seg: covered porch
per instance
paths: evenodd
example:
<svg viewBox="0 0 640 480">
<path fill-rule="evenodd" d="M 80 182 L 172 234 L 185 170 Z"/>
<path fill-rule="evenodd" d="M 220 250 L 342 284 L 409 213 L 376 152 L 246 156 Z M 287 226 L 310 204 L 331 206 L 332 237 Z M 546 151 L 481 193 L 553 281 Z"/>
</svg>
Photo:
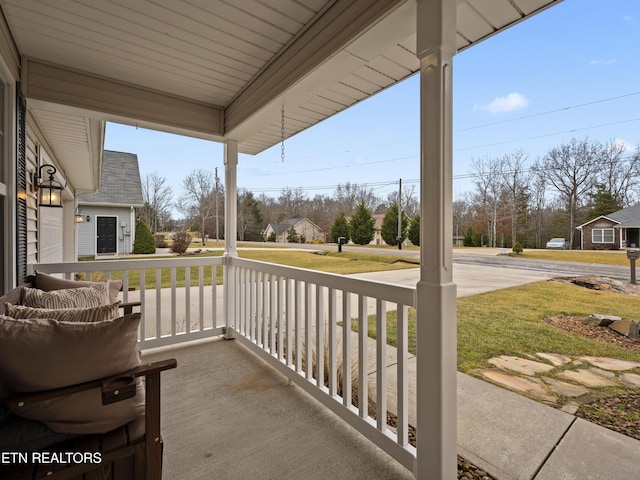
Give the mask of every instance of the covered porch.
<svg viewBox="0 0 640 480">
<path fill-rule="evenodd" d="M 121 2 L 53 3 L 19 0 L 0 0 L 2 11 L 1 76 L 16 96 L 9 104 L 41 141 L 33 145 L 22 139 L 6 149 L 18 157 L 33 146 L 32 164 L 54 163 L 67 183 L 65 225 L 72 228 L 76 194 L 98 188 L 104 123 L 111 120 L 225 143 L 225 232 L 237 232 L 237 167 L 240 153 L 255 154 L 413 74 L 421 75 L 421 277 L 415 289 L 319 274 L 238 259 L 235 235 L 226 239 L 224 257 L 203 261 L 170 261 L 65 263 L 42 265 L 42 213 L 28 184 L 31 177 L 24 163 L 12 175 L 21 179 L 14 190 L 2 188 L 6 218 L 4 229 L 13 233 L 5 244 L 5 290 L 23 281 L 27 265 L 54 273 L 138 271 L 144 320 L 140 335 L 142 349 L 221 335 L 243 344 L 344 422 L 393 458 L 397 465 L 380 460 L 390 474 L 399 465 L 417 478 L 454 478 L 456 462 L 456 368 L 455 285 L 452 280 L 452 216 L 451 87 L 453 55 L 555 4 L 557 0 L 462 1 L 436 0 L 282 2 L 274 7 L 268 2 L 252 0 L 231 9 L 226 2 L 182 3 L 178 9 L 172 2 Z M 364 405 L 353 406 L 352 390 L 369 392 L 366 328 L 355 338 L 339 325 L 356 317 L 361 328 L 370 314 L 377 317 L 376 408 L 384 412 L 391 396 L 397 408 L 398 426 L 393 432 L 382 418 L 371 419 Z M 417 450 L 408 443 L 409 406 L 406 333 L 406 311 L 415 306 L 418 320 L 416 402 Z M 397 309 L 399 336 L 396 390 L 387 394 L 384 321 L 387 309 Z M 175 293 L 179 268 L 185 270 L 184 314 L 178 312 Z M 198 421 L 172 413 L 181 408 L 170 403 L 163 415 L 164 422 Z M 235 381 L 221 388 L 240 388 L 244 374 L 225 364 Z M 169 269 L 172 284 L 168 292 L 159 284 L 163 267 Z M 208 450 L 192 467 L 201 469 L 217 452 Z M 343 358 L 356 359 L 357 368 L 339 367 L 339 350 Z M 247 397 L 259 387 L 274 387 L 257 381 L 245 386 Z M 196 400 L 206 402 L 213 391 L 196 390 Z M 60 240 L 73 243 L 71 233 L 60 230 Z M 222 423 L 238 420 L 220 411 L 218 417 Z M 26 124 L 16 120 L 13 130 L 19 134 Z M 245 443 L 237 446 L 246 453 L 256 447 Z M 346 451 L 360 451 L 358 439 Z M 195 434 L 192 445 L 206 445 Z M 241 25 L 247 36 L 233 30 Z M 66 247 L 64 259 L 74 258 Z M 218 271 L 224 280 L 216 287 Z M 166 453 L 170 456 L 171 432 Z"/>
</svg>

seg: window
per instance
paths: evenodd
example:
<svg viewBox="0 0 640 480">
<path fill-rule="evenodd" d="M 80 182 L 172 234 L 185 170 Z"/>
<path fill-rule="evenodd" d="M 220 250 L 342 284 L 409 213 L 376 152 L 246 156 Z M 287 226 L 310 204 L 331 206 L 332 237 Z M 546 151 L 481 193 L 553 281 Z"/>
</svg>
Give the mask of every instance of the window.
<svg viewBox="0 0 640 480">
<path fill-rule="evenodd" d="M 598 229 L 592 229 L 592 243 L 614 243 L 614 228 L 600 228 Z"/>
</svg>

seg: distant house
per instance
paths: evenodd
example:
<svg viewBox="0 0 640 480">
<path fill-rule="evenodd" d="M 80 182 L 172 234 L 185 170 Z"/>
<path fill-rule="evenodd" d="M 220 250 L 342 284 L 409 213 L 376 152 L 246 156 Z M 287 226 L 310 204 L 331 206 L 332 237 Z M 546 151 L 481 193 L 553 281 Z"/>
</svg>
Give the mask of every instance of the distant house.
<svg viewBox="0 0 640 480">
<path fill-rule="evenodd" d="M 596 218 L 577 227 L 581 234 L 581 248 L 585 250 L 615 250 L 623 248 L 635 248 L 640 247 L 640 203 L 633 206 L 625 208 L 607 215 L 603 215 Z"/>
<path fill-rule="evenodd" d="M 382 225 L 385 214 L 374 214 L 371 216 L 375 219 L 374 228 L 374 239 L 369 243 L 376 245 L 386 245 L 382 237 Z"/>
<path fill-rule="evenodd" d="M 283 221 L 282 223 L 268 224 L 263 233 L 265 241 L 271 237 L 275 232 L 276 242 L 280 243 L 284 243 L 288 242 L 289 232 L 293 226 L 295 230 L 298 242 L 303 243 L 310 242 L 319 239 L 325 242 L 325 234 L 320 227 L 306 218 L 296 218 Z"/>
<path fill-rule="evenodd" d="M 105 150 L 103 154 L 101 182 L 100 189 L 94 194 L 78 195 L 78 206 L 81 222 L 77 226 L 77 256 L 111 255 L 132 252 L 135 235 L 136 216 L 135 209 L 143 207 L 144 205 L 137 155 L 129 153 L 110 151 Z"/>
</svg>

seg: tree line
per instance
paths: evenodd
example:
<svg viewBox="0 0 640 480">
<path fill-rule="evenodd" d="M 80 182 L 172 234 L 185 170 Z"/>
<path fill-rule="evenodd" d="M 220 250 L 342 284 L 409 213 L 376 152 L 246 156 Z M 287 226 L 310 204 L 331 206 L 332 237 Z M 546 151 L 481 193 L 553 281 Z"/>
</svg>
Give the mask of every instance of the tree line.
<svg viewBox="0 0 640 480">
<path fill-rule="evenodd" d="M 564 237 L 577 247 L 576 227 L 589 220 L 636 203 L 640 197 L 640 146 L 633 150 L 616 140 L 602 143 L 587 138 L 574 140 L 550 149 L 546 155 L 531 161 L 522 149 L 498 158 L 485 157 L 473 159 L 470 172 L 474 179 L 472 189 L 453 201 L 453 236 L 470 246 L 513 247 L 517 240 L 524 248 L 541 248 L 550 237 Z M 381 198 L 370 187 L 347 182 L 337 186 L 332 194 L 317 194 L 310 198 L 302 187 L 284 187 L 276 197 L 240 189 L 238 193 L 238 239 L 261 241 L 265 226 L 294 218 L 308 218 L 326 232 L 328 241 L 336 241 L 338 236 L 349 238 L 355 243 L 365 242 L 370 235 L 371 215 L 384 214 L 382 235 L 387 244 L 397 244 L 398 191 Z M 183 180 L 182 191 L 176 201 L 165 178 L 155 173 L 145 176 L 142 183 L 145 206 L 139 211 L 140 218 L 148 224 L 152 232 L 187 230 L 202 232 L 210 238 L 224 238 L 224 186 L 213 171 L 195 170 Z M 414 187 L 402 191 L 402 237 L 408 236 L 414 245 L 419 243 L 419 202 Z M 184 217 L 175 220 L 170 213 L 176 209 Z"/>
</svg>

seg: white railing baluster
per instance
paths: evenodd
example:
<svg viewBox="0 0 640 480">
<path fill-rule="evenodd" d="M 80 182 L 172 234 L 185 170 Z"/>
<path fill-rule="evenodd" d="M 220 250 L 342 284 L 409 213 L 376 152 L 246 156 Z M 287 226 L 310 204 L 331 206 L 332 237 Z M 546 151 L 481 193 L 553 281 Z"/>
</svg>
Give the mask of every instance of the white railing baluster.
<svg viewBox="0 0 640 480">
<path fill-rule="evenodd" d="M 306 371 L 306 377 L 308 380 L 312 380 L 313 368 L 313 346 L 312 339 L 313 327 L 312 323 L 313 319 L 311 298 L 312 300 L 312 283 L 308 282 L 305 282 L 305 345 Z"/>
<path fill-rule="evenodd" d="M 368 328 L 367 305 L 367 297 L 359 294 L 358 299 L 358 372 L 359 376 L 358 383 L 358 393 L 359 415 L 363 419 L 368 417 Z"/>
<path fill-rule="evenodd" d="M 324 356 L 324 318 L 323 309 L 324 305 L 323 296 L 323 287 L 316 285 L 316 310 L 315 314 L 316 328 L 316 379 L 318 387 L 322 387 L 325 385 L 324 378 L 325 359 Z"/>
<path fill-rule="evenodd" d="M 156 267 L 155 276 L 155 284 L 156 310 L 155 314 L 156 318 L 155 326 L 156 332 L 155 338 L 160 338 L 162 335 L 162 314 L 161 309 L 162 301 L 161 276 L 161 269 Z"/>
<path fill-rule="evenodd" d="M 293 290 L 294 286 L 294 281 L 289 278 L 285 278 L 286 294 L 286 360 L 286 364 L 291 368 L 293 364 L 292 346 L 293 344 L 293 326 L 295 317 L 294 310 L 295 299 Z"/>
<path fill-rule="evenodd" d="M 343 360 L 343 406 L 350 406 L 352 403 L 352 390 L 351 367 L 351 316 L 350 293 L 343 290 L 342 293 L 342 303 L 343 307 L 342 311 L 343 331 L 343 350 L 342 354 Z"/>
<path fill-rule="evenodd" d="M 211 299 L 211 307 L 212 323 L 211 325 L 214 329 L 218 324 L 217 319 L 217 266 L 213 265 L 211 268 L 211 288 L 212 292 Z M 234 328 L 236 327 L 235 319 L 231 319 L 230 326 Z M 203 323 L 203 330 L 205 327 Z M 234 310 L 237 312 L 237 309 Z"/>
<path fill-rule="evenodd" d="M 140 300 L 141 304 L 140 309 L 141 309 L 140 330 L 140 337 L 143 341 L 146 340 L 146 318 L 145 314 L 146 300 L 145 293 L 146 289 L 145 287 L 146 283 L 145 276 L 145 271 L 143 267 L 139 272 L 140 286 Z"/>
<path fill-rule="evenodd" d="M 386 419 L 387 405 L 387 386 L 386 363 L 386 309 L 383 301 L 376 299 L 376 345 L 377 349 L 376 362 L 376 408 L 377 426 L 378 430 L 383 431 L 387 429 Z"/>
<path fill-rule="evenodd" d="M 406 305 L 397 304 L 397 380 L 396 384 L 397 396 L 397 440 L 400 445 L 404 447 L 408 444 L 408 320 L 407 316 L 408 312 Z"/>
<path fill-rule="evenodd" d="M 176 268 L 171 268 L 171 274 L 170 272 L 171 282 L 171 303 L 170 307 L 171 311 L 171 327 L 172 335 L 177 335 L 177 300 L 176 296 L 177 294 L 176 290 L 177 286 L 176 273 Z"/>
<path fill-rule="evenodd" d="M 198 277 L 199 286 L 198 290 L 199 300 L 198 330 L 202 332 L 204 320 L 204 266 L 199 266 Z"/>
<path fill-rule="evenodd" d="M 191 332 L 191 277 L 191 269 L 188 265 L 185 269 L 185 324 L 185 330 L 187 334 Z"/>
<path fill-rule="evenodd" d="M 278 330 L 278 316 L 277 311 L 279 306 L 278 299 L 278 293 L 277 288 L 279 280 L 278 276 L 272 274 L 270 284 L 270 301 L 271 311 L 269 329 L 270 336 L 269 341 L 269 351 L 272 355 L 277 356 L 276 341 L 276 333 Z"/>
<path fill-rule="evenodd" d="M 337 308 L 336 304 L 337 300 L 337 294 L 335 289 L 330 288 L 328 302 L 329 302 L 328 315 L 328 329 L 329 371 L 329 393 L 332 397 L 337 395 L 338 391 L 337 370 Z"/>
<path fill-rule="evenodd" d="M 122 277 L 123 285 L 122 289 L 123 293 L 123 303 L 128 303 L 129 301 L 129 274 L 128 276 L 129 271 L 128 270 L 124 270 L 122 274 L 123 278 Z"/>
<path fill-rule="evenodd" d="M 302 359 L 303 355 L 302 346 L 302 315 L 301 282 L 296 279 L 295 282 L 295 345 L 296 371 L 302 373 Z"/>
<path fill-rule="evenodd" d="M 283 290 L 286 281 L 282 276 L 278 276 L 277 293 L 277 335 L 274 341 L 276 342 L 277 353 L 279 360 L 283 361 L 284 357 L 284 348 L 285 330 L 284 330 L 286 310 L 285 299 L 285 293 Z"/>
</svg>

